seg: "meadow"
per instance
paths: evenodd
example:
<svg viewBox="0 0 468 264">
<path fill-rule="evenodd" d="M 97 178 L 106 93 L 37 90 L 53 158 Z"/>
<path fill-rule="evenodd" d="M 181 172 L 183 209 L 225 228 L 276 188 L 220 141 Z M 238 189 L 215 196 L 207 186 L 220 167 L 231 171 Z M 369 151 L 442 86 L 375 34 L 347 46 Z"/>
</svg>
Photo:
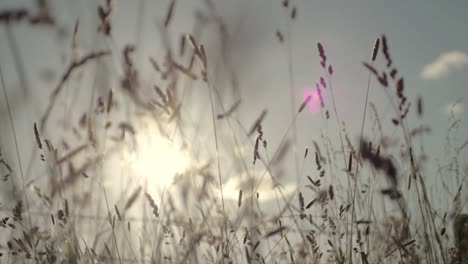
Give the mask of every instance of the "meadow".
<svg viewBox="0 0 468 264">
<path fill-rule="evenodd" d="M 466 131 L 459 131 L 460 117 L 452 113 L 446 129 L 445 150 L 433 154 L 441 157 L 442 165 L 434 165 L 425 151 L 424 137 L 431 132 L 431 124 L 425 124 L 425 95 L 409 97 L 404 72 L 400 71 L 392 50 L 392 39 L 384 34 L 376 36 L 374 43 L 368 43 L 368 56 L 355 63 L 368 76 L 362 82 L 365 89 L 360 101 L 340 106 L 334 80 L 342 73 L 334 67 L 333 50 L 318 39 L 309 44 L 320 70 L 313 85 L 301 92 L 294 88 L 291 28 L 302 13 L 291 0 L 273 1 L 284 12 L 288 27 L 271 32 L 271 43 L 284 48 L 288 95 L 282 102 L 290 112 L 286 124 L 273 115 L 275 102 L 256 111 L 245 106 L 247 101 L 261 103 L 262 94 L 246 98 L 229 50 L 232 35 L 222 17 L 216 13 L 215 1 L 207 1 L 203 12 L 196 10 L 190 31 L 178 32 L 171 26 L 177 22 L 180 2 L 171 0 L 160 5 L 161 17 L 153 28 L 161 45 L 156 55 L 144 51 L 141 42 L 121 43 L 113 34 L 117 27 L 126 25 L 114 21 L 114 14 L 119 7 L 117 1 L 103 0 L 90 14 L 98 23 L 76 19 L 63 31 L 48 0 L 39 0 L 29 8 L 0 9 L 0 25 L 5 30 L 14 63 L 1 63 L 0 138 L 0 263 L 373 263 L 468 263 L 468 215 L 463 213 L 467 198 L 465 190 L 468 172 Z M 42 47 L 62 56 L 58 72 L 43 71 L 34 65 L 23 65 L 28 53 L 18 50 L 13 32 L 19 26 L 37 34 L 55 31 L 67 50 Z M 302 124 L 312 115 L 319 127 L 309 139 L 299 140 Z M 29 101 L 39 105 L 23 130 L 17 127 Z M 80 46 L 83 24 L 92 25 L 92 44 Z M 214 28 L 217 46 L 204 43 L 201 33 L 205 27 Z M 46 84 L 42 87 L 27 80 L 26 70 L 39 72 Z M 14 73 L 20 75 L 18 88 L 9 88 L 6 80 Z M 387 108 L 370 100 L 375 93 L 381 94 Z M 353 120 L 341 119 L 343 112 L 353 112 Z M 360 128 L 357 134 L 347 129 L 349 122 Z M 428 175 L 443 175 L 433 182 Z"/>
</svg>

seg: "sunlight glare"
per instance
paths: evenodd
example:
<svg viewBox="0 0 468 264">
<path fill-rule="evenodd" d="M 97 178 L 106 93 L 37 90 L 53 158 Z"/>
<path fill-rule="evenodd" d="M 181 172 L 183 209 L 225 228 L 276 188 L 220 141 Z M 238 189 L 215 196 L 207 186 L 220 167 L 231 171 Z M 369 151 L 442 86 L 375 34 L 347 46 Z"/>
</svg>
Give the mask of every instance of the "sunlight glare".
<svg viewBox="0 0 468 264">
<path fill-rule="evenodd" d="M 320 97 L 316 89 L 308 87 L 307 87 L 303 89 L 303 100 L 305 100 L 310 96 L 311 96 L 311 100 L 307 103 L 308 108 L 311 113 L 315 113 L 319 112 L 320 108 Z"/>
<path fill-rule="evenodd" d="M 150 190 L 162 190 L 172 184 L 175 175 L 185 172 L 190 164 L 189 154 L 182 150 L 179 143 L 176 140 L 172 141 L 166 138 L 160 133 L 155 125 L 147 124 L 143 129 L 139 130 L 136 136 L 136 142 L 137 146 L 130 156 L 130 167 L 135 174 L 144 182 L 147 184 Z"/>
</svg>

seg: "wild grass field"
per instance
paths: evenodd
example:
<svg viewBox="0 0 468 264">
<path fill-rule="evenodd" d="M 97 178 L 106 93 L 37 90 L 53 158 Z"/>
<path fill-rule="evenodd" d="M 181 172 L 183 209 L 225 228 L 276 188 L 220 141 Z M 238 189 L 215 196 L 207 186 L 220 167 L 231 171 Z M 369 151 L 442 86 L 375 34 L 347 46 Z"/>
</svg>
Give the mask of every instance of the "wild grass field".
<svg viewBox="0 0 468 264">
<path fill-rule="evenodd" d="M 317 39 L 308 44 L 318 71 L 313 73 L 313 84 L 301 91 L 294 73 L 298 70 L 293 42 L 295 22 L 308 12 L 298 8 L 295 1 L 266 1 L 262 4 L 276 6 L 283 16 L 267 41 L 282 51 L 275 59 L 284 66 L 283 94 L 280 101 L 270 102 L 241 73 L 247 68 L 268 84 L 275 83 L 278 72 L 270 72 L 265 77 L 259 67 L 270 62 L 248 60 L 249 54 L 239 55 L 233 49 L 234 42 L 240 45 L 249 40 L 236 38 L 236 32 L 250 24 L 228 25 L 217 9 L 217 1 L 204 0 L 202 8 L 192 8 L 190 2 L 171 0 L 158 2 L 157 20 L 143 30 L 145 1 L 137 1 L 136 32 L 124 17 L 130 2 L 109 0 L 86 4 L 85 16 L 75 17 L 60 13 L 57 1 L 38 0 L 24 7 L 0 5 L 0 25 L 9 60 L 0 61 L 1 92 L 0 111 L 0 263 L 384 263 L 468 263 L 468 215 L 464 214 L 468 169 L 466 132 L 462 115 L 455 113 L 460 101 L 451 106 L 444 138 L 444 149 L 437 153 L 426 153 L 427 136 L 433 129 L 426 116 L 426 93 L 414 97 L 392 49 L 392 37 L 381 34 L 366 46 L 368 53 L 354 64 L 365 76 L 358 100 L 350 99 L 345 105 L 337 76 L 345 74 L 336 65 L 338 59 L 328 44 Z M 148 29 L 156 37 L 155 48 L 142 41 Z M 119 29 L 135 37 L 129 42 L 114 34 Z M 30 40 L 31 50 L 23 50 L 18 42 Z M 31 75 L 40 76 L 41 84 L 31 81 Z M 18 76 L 18 84 L 11 88 L 13 76 Z M 186 28 L 174 27 L 182 19 Z M 304 129 L 307 123 L 313 123 L 315 129 Z M 348 49 L 344 41 L 338 47 Z"/>
</svg>

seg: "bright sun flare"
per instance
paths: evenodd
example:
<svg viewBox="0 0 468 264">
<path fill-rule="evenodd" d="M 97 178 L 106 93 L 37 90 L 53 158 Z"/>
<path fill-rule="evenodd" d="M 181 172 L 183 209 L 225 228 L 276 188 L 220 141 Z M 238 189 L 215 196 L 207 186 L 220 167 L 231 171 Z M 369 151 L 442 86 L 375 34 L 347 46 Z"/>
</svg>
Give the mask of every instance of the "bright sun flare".
<svg viewBox="0 0 468 264">
<path fill-rule="evenodd" d="M 175 175 L 179 173 L 184 173 L 190 164 L 190 160 L 189 156 L 185 151 L 181 150 L 180 143 L 169 140 L 160 134 L 155 124 L 150 123 L 146 123 L 142 129 L 139 129 L 136 135 L 136 148 L 130 154 L 130 167 L 134 174 L 147 184 L 149 190 L 155 190 L 159 191 L 169 186 L 172 182 Z"/>
</svg>

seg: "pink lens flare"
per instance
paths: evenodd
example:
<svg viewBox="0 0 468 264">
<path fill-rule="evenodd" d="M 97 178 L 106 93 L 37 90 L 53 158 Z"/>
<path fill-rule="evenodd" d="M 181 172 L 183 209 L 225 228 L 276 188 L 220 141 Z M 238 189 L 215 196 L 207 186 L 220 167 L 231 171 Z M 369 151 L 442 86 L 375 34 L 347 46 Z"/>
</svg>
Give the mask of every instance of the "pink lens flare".
<svg viewBox="0 0 468 264">
<path fill-rule="evenodd" d="M 316 88 L 307 87 L 303 89 L 303 102 L 310 96 L 311 98 L 307 104 L 307 108 L 308 108 L 310 112 L 315 113 L 319 112 L 320 108 L 320 98 Z"/>
</svg>

